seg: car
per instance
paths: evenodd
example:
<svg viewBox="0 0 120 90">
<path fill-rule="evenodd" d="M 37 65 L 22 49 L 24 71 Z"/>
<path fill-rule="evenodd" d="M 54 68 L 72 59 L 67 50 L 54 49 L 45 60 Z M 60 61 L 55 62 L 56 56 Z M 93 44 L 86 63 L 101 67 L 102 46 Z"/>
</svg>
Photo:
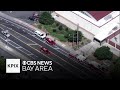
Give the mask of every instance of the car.
<svg viewBox="0 0 120 90">
<path fill-rule="evenodd" d="M 28 19 L 34 21 L 36 19 L 32 16 L 29 16 Z"/>
<path fill-rule="evenodd" d="M 9 37 L 11 35 L 7 32 L 9 31 L 1 31 L 1 33 L 7 37 Z"/>
<path fill-rule="evenodd" d="M 54 45 L 56 44 L 55 41 L 51 40 L 50 38 L 46 38 L 46 40 L 49 44 Z"/>
<path fill-rule="evenodd" d="M 38 18 L 39 18 L 39 14 L 35 12 L 33 13 L 33 17 Z"/>
<path fill-rule="evenodd" d="M 42 47 L 39 49 L 47 54 L 50 54 L 50 51 L 44 47 Z"/>
<path fill-rule="evenodd" d="M 46 38 L 46 34 L 45 33 L 41 33 L 41 32 L 36 30 L 34 33 L 36 35 L 42 39 Z"/>
</svg>

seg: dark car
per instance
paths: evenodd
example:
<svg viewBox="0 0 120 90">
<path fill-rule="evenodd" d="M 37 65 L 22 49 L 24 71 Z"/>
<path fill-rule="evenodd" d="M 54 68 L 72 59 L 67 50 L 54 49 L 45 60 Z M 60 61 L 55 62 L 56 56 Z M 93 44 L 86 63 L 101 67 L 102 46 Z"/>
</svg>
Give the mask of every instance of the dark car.
<svg viewBox="0 0 120 90">
<path fill-rule="evenodd" d="M 50 38 L 46 38 L 46 40 L 49 44 L 54 45 L 56 44 L 55 41 L 51 40 Z"/>
<path fill-rule="evenodd" d="M 35 21 L 35 17 L 31 16 L 27 18 L 30 20 Z"/>
<path fill-rule="evenodd" d="M 47 54 L 50 54 L 50 51 L 47 49 L 43 47 L 41 47 L 40 50 Z"/>
</svg>

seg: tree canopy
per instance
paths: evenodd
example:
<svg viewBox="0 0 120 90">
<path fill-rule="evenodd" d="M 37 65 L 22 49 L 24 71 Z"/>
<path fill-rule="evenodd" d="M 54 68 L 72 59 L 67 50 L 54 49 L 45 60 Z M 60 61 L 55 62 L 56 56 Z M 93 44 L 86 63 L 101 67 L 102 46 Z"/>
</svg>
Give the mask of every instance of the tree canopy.
<svg viewBox="0 0 120 90">
<path fill-rule="evenodd" d="M 75 31 L 69 30 L 71 31 L 67 31 L 69 32 L 65 34 L 67 35 L 63 36 L 68 39 L 69 42 L 73 42 L 74 39 L 74 42 L 77 42 L 77 38 L 79 42 L 80 41 L 81 41 L 83 36 L 81 32 L 79 30 L 78 33 L 78 38 L 77 35 L 77 31 Z"/>
<path fill-rule="evenodd" d="M 48 12 L 44 12 L 40 15 L 39 19 L 39 23 L 46 25 L 52 25 L 54 23 L 54 19 L 50 13 Z"/>
<path fill-rule="evenodd" d="M 111 60 L 113 56 L 113 54 L 110 50 L 110 48 L 106 46 L 102 46 L 102 47 L 96 49 L 95 53 L 94 54 L 95 57 L 100 60 Z"/>
</svg>

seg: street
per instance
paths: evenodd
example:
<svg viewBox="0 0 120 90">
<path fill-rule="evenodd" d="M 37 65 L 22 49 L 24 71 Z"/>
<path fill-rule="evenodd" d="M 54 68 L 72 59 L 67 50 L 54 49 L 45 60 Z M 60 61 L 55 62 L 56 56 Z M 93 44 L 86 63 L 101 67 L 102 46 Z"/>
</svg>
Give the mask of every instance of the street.
<svg viewBox="0 0 120 90">
<path fill-rule="evenodd" d="M 15 49 L 24 55 L 32 60 L 51 60 L 55 63 L 69 72 L 73 74 L 81 79 L 103 79 L 103 77 L 101 73 L 95 72 L 97 71 L 93 69 L 91 70 L 88 65 L 84 65 L 84 64 L 74 59 L 71 59 L 68 54 L 70 53 L 68 52 L 66 52 L 62 47 L 55 45 L 57 46 L 52 46 L 48 44 L 45 40 L 41 40 L 39 37 L 35 36 L 33 32 L 30 28 L 22 26 L 22 25 L 15 23 L 2 17 L 0 17 L 0 40 L 5 43 L 6 43 L 6 38 L 2 35 L 1 31 L 6 30 L 10 33 L 10 37 L 8 39 L 7 44 L 11 47 Z M 43 52 L 40 51 L 40 47 L 42 46 L 48 49 L 51 53 L 51 55 L 48 55 Z"/>
</svg>

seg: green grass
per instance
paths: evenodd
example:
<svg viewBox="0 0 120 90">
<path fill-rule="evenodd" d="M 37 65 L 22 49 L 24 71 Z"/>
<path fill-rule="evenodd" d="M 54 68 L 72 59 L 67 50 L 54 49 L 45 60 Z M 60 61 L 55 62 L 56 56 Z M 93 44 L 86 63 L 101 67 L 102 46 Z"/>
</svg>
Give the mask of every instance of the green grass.
<svg viewBox="0 0 120 90">
<path fill-rule="evenodd" d="M 67 38 L 64 37 L 64 35 L 65 35 L 70 31 L 72 30 L 68 28 L 67 32 L 66 29 L 68 27 L 61 24 L 59 24 L 59 26 L 56 26 L 56 22 L 51 25 L 44 25 L 42 24 L 38 25 L 38 29 L 39 28 L 43 26 L 50 34 L 51 35 L 55 37 L 59 40 L 63 42 L 67 42 Z M 60 30 L 57 28 L 61 25 L 64 27 L 62 28 L 64 29 Z M 57 31 L 55 32 L 53 32 L 53 29 L 57 29 Z M 85 37 L 83 41 L 87 40 L 86 39 Z"/>
<path fill-rule="evenodd" d="M 55 23 L 51 25 L 44 25 L 42 24 L 38 25 L 38 28 L 42 26 L 44 26 L 44 27 L 50 34 L 51 35 L 55 37 L 59 40 L 63 42 L 66 42 L 67 40 L 68 39 L 64 38 L 65 33 L 67 33 L 64 29 L 63 27 L 63 30 L 59 31 L 59 30 L 55 32 L 53 32 L 53 29 L 56 29 L 54 28 L 58 29 L 58 28 Z"/>
</svg>

